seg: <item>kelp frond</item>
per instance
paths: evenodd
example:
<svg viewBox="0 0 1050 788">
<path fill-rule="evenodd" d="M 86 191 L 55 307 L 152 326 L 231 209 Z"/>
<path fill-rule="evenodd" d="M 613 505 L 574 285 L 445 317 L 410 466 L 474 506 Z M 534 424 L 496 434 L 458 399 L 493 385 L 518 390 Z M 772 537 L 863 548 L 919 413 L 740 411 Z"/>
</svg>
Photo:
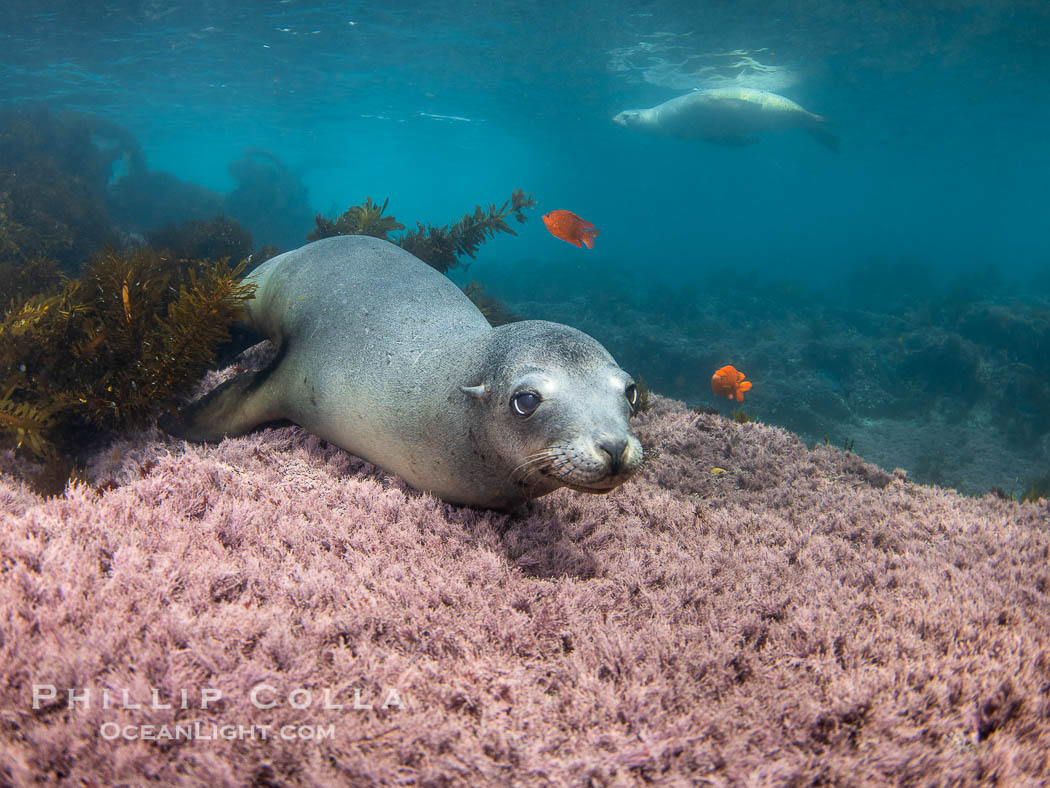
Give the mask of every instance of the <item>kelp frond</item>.
<svg viewBox="0 0 1050 788">
<path fill-rule="evenodd" d="M 443 273 L 459 265 L 459 258 L 466 256 L 474 259 L 482 243 L 500 233 L 517 234 L 505 221 L 511 214 L 520 222 L 526 221 L 524 210 L 535 206 L 535 201 L 518 188 L 512 193 L 512 197 L 497 210 L 495 205 L 490 205 L 487 210 L 478 205 L 472 214 L 466 214 L 457 222 L 450 225 L 436 226 L 418 224 L 416 229 L 408 232 L 399 242 L 402 247 Z"/>
<path fill-rule="evenodd" d="M 536 202 L 531 196 L 520 189 L 515 189 L 512 193 L 510 204 L 510 208 L 511 212 L 519 223 L 523 223 L 527 220 L 527 216 L 523 213 L 527 209 L 535 208 Z M 504 205 L 504 209 L 508 206 Z"/>
<path fill-rule="evenodd" d="M 107 331 L 107 342 L 111 351 L 124 355 L 133 354 L 156 319 L 158 310 L 167 297 L 167 287 L 177 269 L 168 260 L 147 247 L 130 253 L 119 253 L 108 247 L 98 254 L 84 272 L 83 280 L 87 298 L 102 327 Z"/>
<path fill-rule="evenodd" d="M 339 235 L 364 235 L 391 241 L 390 233 L 403 230 L 405 226 L 391 216 L 383 216 L 389 201 L 387 197 L 381 206 L 373 201 L 371 197 L 367 197 L 365 202 L 358 206 L 353 206 L 333 221 L 319 214 L 315 218 L 315 230 L 306 237 L 309 242 Z"/>
<path fill-rule="evenodd" d="M 0 433 L 7 437 L 16 450 L 24 448 L 36 457 L 43 458 L 51 455 L 52 445 L 46 434 L 55 426 L 55 407 L 41 409 L 27 402 L 15 402 L 11 400 L 12 390 L 0 401 Z"/>
<path fill-rule="evenodd" d="M 465 215 L 457 222 L 440 226 L 417 223 L 416 229 L 409 231 L 399 238 L 391 238 L 390 234 L 405 228 L 391 216 L 384 216 L 388 200 L 380 206 L 369 198 L 362 205 L 352 207 L 334 221 L 319 215 L 315 218 L 316 228 L 307 238 L 311 241 L 342 234 L 371 236 L 394 242 L 431 266 L 444 273 L 460 264 L 460 258 L 464 256 L 474 258 L 482 244 L 499 233 L 517 234 L 506 221 L 512 215 L 519 223 L 528 220 L 524 211 L 535 206 L 535 201 L 521 189 L 515 189 L 511 197 L 497 210 L 494 204 L 485 209 L 478 205 L 473 212 Z"/>
<path fill-rule="evenodd" d="M 193 269 L 189 273 L 189 281 L 181 287 L 177 299 L 168 304 L 166 317 L 158 320 L 154 332 L 158 373 L 148 382 L 152 398 L 167 398 L 214 361 L 214 352 L 217 347 L 230 339 L 229 325 L 237 319 L 245 302 L 253 296 L 256 287 L 254 283 L 245 283 L 239 278 L 245 266 L 245 260 L 231 270 L 224 261 L 206 270 L 199 277 Z"/>
<path fill-rule="evenodd" d="M 58 295 L 33 297 L 13 306 L 0 321 L 0 390 L 7 392 L 0 404 L 0 443 L 42 456 L 54 447 L 60 452 L 68 448 L 69 435 L 139 425 L 160 409 L 172 406 L 176 398 L 187 390 L 212 361 L 217 346 L 229 338 L 228 329 L 254 291 L 254 285 L 241 281 L 245 262 L 232 269 L 225 260 L 209 265 L 175 263 L 146 247 L 128 254 L 107 250 L 97 255 L 80 280 L 69 280 Z"/>
</svg>

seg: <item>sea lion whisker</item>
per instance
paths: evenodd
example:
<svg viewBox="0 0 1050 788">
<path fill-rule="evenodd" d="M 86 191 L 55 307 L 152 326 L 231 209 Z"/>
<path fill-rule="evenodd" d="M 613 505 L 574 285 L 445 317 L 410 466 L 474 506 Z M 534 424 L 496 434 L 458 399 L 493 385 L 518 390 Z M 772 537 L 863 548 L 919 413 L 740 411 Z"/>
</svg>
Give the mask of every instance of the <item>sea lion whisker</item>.
<svg viewBox="0 0 1050 788">
<path fill-rule="evenodd" d="M 563 456 L 561 460 L 550 467 L 549 471 L 562 480 L 563 479 L 567 478 L 569 474 L 561 469 L 570 466 L 570 470 L 575 467 L 570 458 Z"/>
<path fill-rule="evenodd" d="M 556 473 L 554 469 L 563 465 L 568 461 L 565 455 L 565 450 L 562 446 L 555 444 L 540 450 L 530 455 L 513 470 L 512 477 L 524 483 L 530 483 L 534 478 L 537 483 L 541 481 L 540 476 L 545 475 L 560 479 L 564 479 L 564 474 Z M 556 465 L 550 461 L 561 458 L 561 462 Z"/>
<path fill-rule="evenodd" d="M 533 485 L 539 481 L 542 474 L 542 466 L 535 466 L 511 475 L 511 478 L 523 484 Z"/>
<path fill-rule="evenodd" d="M 513 469 L 510 474 L 510 478 L 522 481 L 526 481 L 532 477 L 541 473 L 553 457 L 557 455 L 545 449 L 528 456 L 525 460 Z"/>
<path fill-rule="evenodd" d="M 545 449 L 527 456 L 523 461 L 516 466 L 511 472 L 514 473 L 524 468 L 545 462 L 555 456 Z"/>
</svg>

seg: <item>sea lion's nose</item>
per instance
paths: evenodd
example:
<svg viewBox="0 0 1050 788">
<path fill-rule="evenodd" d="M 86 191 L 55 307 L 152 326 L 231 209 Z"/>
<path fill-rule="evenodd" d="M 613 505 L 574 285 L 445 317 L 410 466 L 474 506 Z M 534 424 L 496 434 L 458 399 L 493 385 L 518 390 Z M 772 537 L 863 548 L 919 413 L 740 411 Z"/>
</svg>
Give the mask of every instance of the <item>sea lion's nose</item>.
<svg viewBox="0 0 1050 788">
<path fill-rule="evenodd" d="M 598 444 L 598 448 L 608 454 L 611 460 L 610 469 L 610 475 L 615 475 L 619 474 L 622 466 L 628 445 L 628 441 L 623 438 L 614 438 L 606 437 L 599 440 Z"/>
</svg>

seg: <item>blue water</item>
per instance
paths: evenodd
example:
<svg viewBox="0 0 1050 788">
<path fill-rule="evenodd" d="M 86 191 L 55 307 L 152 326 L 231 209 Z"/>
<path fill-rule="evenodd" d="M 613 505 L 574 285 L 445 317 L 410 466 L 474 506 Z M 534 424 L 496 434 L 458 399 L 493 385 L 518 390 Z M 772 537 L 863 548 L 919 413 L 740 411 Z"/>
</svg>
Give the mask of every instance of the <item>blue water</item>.
<svg viewBox="0 0 1050 788">
<path fill-rule="evenodd" d="M 1044 2 L 797 2 L 558 2 L 317 3 L 300 1 L 167 3 L 8 2 L 0 6 L 0 104 L 38 103 L 100 115 L 124 126 L 140 141 L 148 166 L 225 194 L 237 185 L 228 167 L 252 148 L 270 152 L 305 189 L 307 204 L 286 227 L 244 219 L 258 244 L 293 245 L 311 229 L 310 213 L 336 214 L 368 197 L 390 198 L 389 211 L 407 224 L 451 222 L 480 202 L 501 204 L 515 187 L 531 192 L 539 204 L 518 235 L 488 242 L 469 272 L 513 301 L 533 301 L 528 272 L 542 270 L 550 302 L 550 277 L 564 270 L 566 292 L 576 297 L 588 283 L 608 288 L 622 275 L 667 283 L 673 290 L 708 287 L 712 277 L 739 275 L 745 283 L 784 280 L 825 293 L 829 304 L 848 297 L 854 272 L 886 266 L 877 279 L 892 296 L 895 280 L 943 288 L 975 271 L 1037 304 L 1050 286 L 1050 144 L 1050 7 Z M 842 145 L 836 155 L 799 130 L 771 133 L 746 148 L 652 137 L 610 122 L 622 109 L 652 106 L 697 87 L 743 85 L 775 91 L 830 119 Z M 602 231 L 594 251 L 577 250 L 550 236 L 538 216 L 554 208 L 573 210 Z M 657 372 L 653 387 L 704 405 L 711 369 L 683 370 L 684 383 Z M 695 341 L 719 347 L 729 361 L 747 355 L 747 337 L 708 334 Z M 1048 458 L 1036 434 L 1031 450 L 1002 474 L 1035 473 Z M 663 321 L 668 302 L 654 296 L 632 306 Z M 829 374 L 818 365 L 807 371 L 849 389 L 848 371 Z M 869 455 L 889 465 L 909 462 L 869 443 Z M 671 319 L 696 317 L 685 299 Z M 790 411 L 782 401 L 775 411 L 790 428 Z M 757 378 L 753 407 L 763 413 Z M 994 472 L 969 486 L 996 483 Z M 966 486 L 948 473 L 943 482 Z"/>
</svg>

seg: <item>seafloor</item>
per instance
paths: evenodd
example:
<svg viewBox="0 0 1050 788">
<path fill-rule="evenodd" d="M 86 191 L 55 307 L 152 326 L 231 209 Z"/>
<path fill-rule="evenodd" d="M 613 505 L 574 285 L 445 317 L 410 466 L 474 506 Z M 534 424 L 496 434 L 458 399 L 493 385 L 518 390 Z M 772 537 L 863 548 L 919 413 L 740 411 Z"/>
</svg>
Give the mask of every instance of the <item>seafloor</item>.
<svg viewBox="0 0 1050 788">
<path fill-rule="evenodd" d="M 658 397 L 633 423 L 649 457 L 636 479 L 605 497 L 559 491 L 509 516 L 448 506 L 295 427 L 268 429 L 212 447 L 190 447 L 149 433 L 109 448 L 88 468 L 93 485 L 79 484 L 45 501 L 19 483 L 9 454 L 0 481 L 0 784 L 139 784 L 497 784 L 1040 784 L 1050 779 L 1050 504 L 1020 504 L 917 484 L 830 446 L 812 450 L 785 430 L 690 411 L 679 402 Z M 256 731 L 256 738 L 165 739 L 197 720 L 208 736 L 228 725 Z M 294 736 L 331 726 L 331 739 L 281 738 L 287 724 Z M 404 706 L 380 707 L 395 689 Z M 223 693 L 201 710 L 204 689 Z"/>
</svg>

